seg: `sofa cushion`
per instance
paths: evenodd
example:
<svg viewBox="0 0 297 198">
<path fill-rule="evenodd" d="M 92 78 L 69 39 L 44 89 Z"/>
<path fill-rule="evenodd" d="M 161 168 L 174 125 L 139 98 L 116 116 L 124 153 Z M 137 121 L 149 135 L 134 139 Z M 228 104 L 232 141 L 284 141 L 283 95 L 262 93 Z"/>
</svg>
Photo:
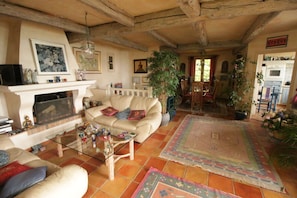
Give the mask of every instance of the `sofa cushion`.
<svg viewBox="0 0 297 198">
<path fill-rule="evenodd" d="M 145 111 L 143 110 L 131 110 L 129 115 L 128 120 L 140 120 L 145 117 Z"/>
<path fill-rule="evenodd" d="M 99 116 L 95 118 L 94 117 L 94 121 L 98 123 L 99 124 L 107 126 L 112 126 L 114 122 L 118 120 L 115 116 L 106 116 L 102 115 L 100 116 Z"/>
<path fill-rule="evenodd" d="M 13 162 L 5 166 L 0 169 L 0 185 L 2 185 L 9 179 L 15 175 L 16 175 L 27 170 L 31 169 L 31 167 L 24 165 L 20 164 L 16 161 Z"/>
<path fill-rule="evenodd" d="M 130 107 L 131 102 L 133 98 L 133 96 L 121 95 L 112 95 L 110 99 L 111 103 L 111 106 L 120 111 L 122 111 L 127 108 Z"/>
<path fill-rule="evenodd" d="M 130 108 L 126 108 L 125 110 L 119 112 L 115 115 L 118 119 L 122 120 L 123 119 L 128 119 L 130 112 Z"/>
<path fill-rule="evenodd" d="M 149 111 L 158 101 L 158 99 L 156 98 L 149 98 L 145 97 L 135 96 L 131 102 L 130 109 L 133 110 L 145 110 L 146 113 L 149 113 Z"/>
<path fill-rule="evenodd" d="M 2 166 L 6 165 L 9 161 L 9 156 L 8 152 L 4 150 L 0 150 L 0 166 Z"/>
<path fill-rule="evenodd" d="M 28 170 L 18 174 L 12 177 L 7 181 L 2 189 L 1 194 L 0 192 L 0 197 L 4 198 L 8 198 L 13 197 L 19 193 L 30 187 L 39 182 L 45 179 L 46 175 L 46 171 L 47 167 L 45 166 L 41 166 L 43 167 L 40 167 Z"/>
<path fill-rule="evenodd" d="M 118 120 L 113 124 L 113 128 L 117 129 L 121 129 L 119 131 L 123 132 L 124 131 L 131 132 L 135 132 L 136 128 L 137 122 L 140 122 L 136 120 Z M 114 130 L 112 130 L 112 134 L 114 135 L 118 135 L 114 133 Z"/>
<path fill-rule="evenodd" d="M 118 110 L 112 107 L 108 107 L 106 108 L 101 110 L 102 114 L 106 116 L 112 116 L 116 114 L 117 112 L 118 114 Z"/>
</svg>

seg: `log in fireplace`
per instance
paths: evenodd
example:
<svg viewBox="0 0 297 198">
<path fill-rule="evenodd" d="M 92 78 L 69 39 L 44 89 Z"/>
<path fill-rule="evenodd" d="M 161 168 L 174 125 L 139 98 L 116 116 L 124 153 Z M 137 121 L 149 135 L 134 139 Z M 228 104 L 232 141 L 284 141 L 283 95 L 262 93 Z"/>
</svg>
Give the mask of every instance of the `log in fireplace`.
<svg viewBox="0 0 297 198">
<path fill-rule="evenodd" d="M 73 99 L 72 92 L 70 91 L 66 91 L 64 92 L 60 92 L 47 94 L 35 95 L 35 101 L 33 107 L 33 114 L 35 119 L 35 123 L 38 124 L 44 124 L 59 120 L 60 119 L 69 117 L 73 115 L 74 115 L 75 111 L 73 103 Z"/>
</svg>

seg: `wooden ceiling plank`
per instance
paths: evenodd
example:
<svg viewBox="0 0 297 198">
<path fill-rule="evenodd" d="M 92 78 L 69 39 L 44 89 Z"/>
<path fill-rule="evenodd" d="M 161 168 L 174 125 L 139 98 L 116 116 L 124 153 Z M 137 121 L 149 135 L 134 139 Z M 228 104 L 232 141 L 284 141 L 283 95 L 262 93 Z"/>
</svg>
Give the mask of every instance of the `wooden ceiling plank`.
<svg viewBox="0 0 297 198">
<path fill-rule="evenodd" d="M 125 14 L 123 14 L 123 11 L 119 8 L 109 2 L 110 1 L 104 0 L 80 0 L 80 2 L 81 2 L 104 14 L 109 17 L 110 17 L 117 22 L 123 25 L 130 27 L 134 26 L 134 18 Z"/>
<path fill-rule="evenodd" d="M 196 17 L 200 16 L 201 11 L 200 10 L 200 0 L 177 0 L 177 2 L 179 6 L 186 15 L 190 18 Z"/>
<path fill-rule="evenodd" d="M 164 43 L 164 44 L 173 48 L 177 48 L 177 45 L 168 40 L 167 38 L 161 35 L 155 31 L 151 30 L 152 31 L 148 31 L 148 33 L 158 40 Z"/>
<path fill-rule="evenodd" d="M 203 46 L 207 46 L 208 42 L 207 34 L 206 32 L 205 25 L 205 21 L 200 21 L 202 22 L 197 22 L 193 24 L 194 31 L 196 31 L 199 39 L 198 42 Z"/>
<path fill-rule="evenodd" d="M 123 46 L 130 48 L 131 48 L 145 52 L 149 51 L 147 47 L 128 40 L 121 37 L 109 36 L 105 36 L 100 39 L 102 39 L 109 42 Z"/>
<path fill-rule="evenodd" d="M 190 24 L 194 22 L 200 21 L 204 21 L 207 17 L 219 19 L 222 18 L 229 18 L 230 14 L 235 16 L 232 17 L 240 16 L 242 12 L 242 14 L 249 14 L 245 10 L 245 8 L 235 8 L 233 7 L 224 11 L 219 15 L 215 14 L 218 12 L 216 9 L 212 9 L 206 12 L 206 16 L 202 14 L 200 17 L 193 18 L 189 18 L 179 9 L 174 9 L 160 12 L 156 13 L 151 13 L 146 15 L 140 16 L 135 17 L 135 22 L 136 22 L 134 27 L 128 27 L 117 25 L 116 23 L 112 23 L 96 26 L 90 29 L 96 36 L 109 35 L 121 34 L 133 32 L 142 32 L 164 28 L 174 27 L 177 26 Z M 287 9 L 292 9 L 285 5 L 281 2 L 277 1 L 271 9 L 274 10 L 278 8 L 278 11 L 286 10 Z M 267 13 L 269 13 L 269 8 L 262 11 L 257 9 L 256 15 Z M 238 14 L 232 14 L 233 10 L 239 9 Z M 288 3 L 293 6 L 297 8 L 297 4 Z M 284 5 L 279 7 L 278 7 L 277 4 Z M 224 13 L 223 17 L 220 16 Z M 213 1 L 216 3 L 218 1 Z M 289 1 L 285 0 L 283 1 Z"/>
<path fill-rule="evenodd" d="M 234 48 L 243 46 L 243 44 L 239 41 L 226 41 L 222 42 L 216 42 L 208 43 L 207 47 L 200 44 L 188 44 L 178 45 L 178 51 L 196 50 L 212 49 L 229 48 Z"/>
<path fill-rule="evenodd" d="M 252 15 L 257 15 L 262 14 L 287 10 L 292 10 L 297 9 L 297 5 L 296 0 L 264 0 L 266 1 L 258 0 L 247 0 L 243 1 L 233 0 L 227 0 L 225 1 L 216 1 L 206 2 L 201 4 L 201 15 L 206 16 L 211 19 L 230 18 L 239 16 Z"/>
<path fill-rule="evenodd" d="M 246 44 L 252 40 L 263 31 L 266 25 L 267 24 L 280 13 L 278 12 L 271 12 L 273 13 L 263 14 L 258 16 L 255 21 L 252 25 L 247 31 L 243 37 L 242 39 L 242 43 Z"/>
<path fill-rule="evenodd" d="M 61 18 L 46 14 L 41 12 L 26 8 L 3 2 L 0 2 L 0 14 L 6 15 L 19 18 L 21 19 L 35 22 L 45 24 L 56 27 L 64 29 L 64 30 L 79 33 L 85 34 L 86 32 L 86 27 L 82 25 L 78 24 L 66 19 Z"/>
</svg>

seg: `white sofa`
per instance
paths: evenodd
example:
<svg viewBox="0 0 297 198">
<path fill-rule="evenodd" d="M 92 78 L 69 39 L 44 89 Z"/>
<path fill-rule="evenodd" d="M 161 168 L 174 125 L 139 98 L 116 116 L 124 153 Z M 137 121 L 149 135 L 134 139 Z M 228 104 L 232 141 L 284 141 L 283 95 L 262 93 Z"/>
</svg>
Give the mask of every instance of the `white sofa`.
<svg viewBox="0 0 297 198">
<path fill-rule="evenodd" d="M 77 165 L 69 165 L 64 167 L 60 167 L 50 162 L 41 159 L 37 156 L 25 150 L 16 147 L 7 135 L 0 135 L 0 150 L 4 151 L 8 154 L 9 158 L 8 164 L 12 162 L 17 161 L 21 164 L 34 168 L 43 166 L 47 166 L 45 179 L 21 192 L 15 197 L 20 198 L 63 198 L 67 197 L 76 198 L 81 198 L 86 192 L 88 188 L 88 174 L 86 170 L 81 167 Z M 3 165 L 3 167 L 7 165 Z"/>
<path fill-rule="evenodd" d="M 138 96 L 124 95 L 111 95 L 106 101 L 102 101 L 103 105 L 95 107 L 85 110 L 85 116 L 87 121 L 91 122 L 95 122 L 100 125 L 104 127 L 109 128 L 113 134 L 125 131 L 130 132 L 136 133 L 135 142 L 141 143 L 147 139 L 150 135 L 158 129 L 161 123 L 162 118 L 161 109 L 161 104 L 157 98 L 142 97 Z M 144 110 L 146 114 L 145 113 L 145 117 L 140 120 L 117 119 L 117 116 L 106 116 L 100 111 L 108 107 L 112 107 L 121 112 L 122 111 L 128 108 L 131 110 Z"/>
</svg>

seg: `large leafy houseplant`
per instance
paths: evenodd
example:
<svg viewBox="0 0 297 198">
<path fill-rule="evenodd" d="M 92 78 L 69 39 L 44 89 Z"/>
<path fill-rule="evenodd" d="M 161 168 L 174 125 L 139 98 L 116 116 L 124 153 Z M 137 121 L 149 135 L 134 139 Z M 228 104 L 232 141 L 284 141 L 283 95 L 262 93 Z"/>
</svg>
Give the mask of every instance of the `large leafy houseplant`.
<svg viewBox="0 0 297 198">
<path fill-rule="evenodd" d="M 148 77 L 150 86 L 154 87 L 153 88 L 153 95 L 159 98 L 162 105 L 162 113 L 165 114 L 167 110 L 167 100 L 169 96 L 175 96 L 179 82 L 180 77 L 181 73 L 177 68 L 178 63 L 179 59 L 178 55 L 173 52 L 163 50 L 165 51 L 154 51 L 151 57 L 148 58 L 149 68 L 148 66 L 149 73 Z"/>
<path fill-rule="evenodd" d="M 286 110 L 282 110 L 277 112 L 268 112 L 263 115 L 264 119 L 263 123 L 263 127 L 268 129 L 270 136 L 278 141 L 275 141 L 270 154 L 270 157 L 277 162 L 280 166 L 297 166 L 297 115 L 292 111 Z"/>
<path fill-rule="evenodd" d="M 249 94 L 252 88 L 247 78 L 247 74 L 245 70 L 246 59 L 242 56 L 238 56 L 234 61 L 234 67 L 232 76 L 233 84 L 233 88 L 230 94 L 229 99 L 229 106 L 233 106 L 234 107 L 236 112 L 241 112 L 247 115 L 248 110 L 250 107 L 251 103 L 249 99 L 247 97 Z"/>
</svg>

